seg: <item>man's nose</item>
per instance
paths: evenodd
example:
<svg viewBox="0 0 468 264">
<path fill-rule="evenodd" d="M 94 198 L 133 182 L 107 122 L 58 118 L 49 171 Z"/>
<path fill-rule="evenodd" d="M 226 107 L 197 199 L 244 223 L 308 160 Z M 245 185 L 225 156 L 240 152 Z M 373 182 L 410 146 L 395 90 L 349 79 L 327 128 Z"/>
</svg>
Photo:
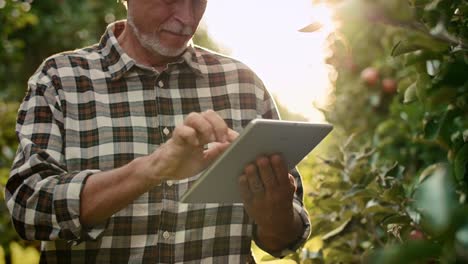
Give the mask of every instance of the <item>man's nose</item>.
<svg viewBox="0 0 468 264">
<path fill-rule="evenodd" d="M 176 2 L 178 3 L 175 9 L 175 18 L 181 22 L 185 25 L 193 25 L 195 20 L 194 15 L 194 5 L 192 0 L 180 0 Z"/>
</svg>

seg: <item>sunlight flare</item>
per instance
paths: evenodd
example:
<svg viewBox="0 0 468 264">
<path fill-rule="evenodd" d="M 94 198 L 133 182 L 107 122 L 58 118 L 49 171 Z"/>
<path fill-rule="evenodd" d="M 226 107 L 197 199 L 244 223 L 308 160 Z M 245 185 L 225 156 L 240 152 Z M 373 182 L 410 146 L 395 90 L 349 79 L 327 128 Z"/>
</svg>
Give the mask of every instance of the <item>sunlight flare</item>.
<svg viewBox="0 0 468 264">
<path fill-rule="evenodd" d="M 210 1 L 206 12 L 204 23 L 207 27 L 209 34 L 222 46 L 231 51 L 230 55 L 243 61 L 257 73 L 271 92 L 278 98 L 279 102 L 293 112 L 299 113 L 313 121 L 323 121 L 323 116 L 313 105 L 323 105 L 326 101 L 330 84 L 329 78 L 330 68 L 325 64 L 326 50 L 326 38 L 335 28 L 332 9 L 325 5 L 312 5 L 310 0 L 298 0 L 286 3 L 282 1 L 272 0 L 258 0 L 254 1 L 242 0 L 234 1 L 224 0 Z M 298 30 L 312 23 L 318 23 L 322 26 L 315 33 L 303 33 Z"/>
</svg>

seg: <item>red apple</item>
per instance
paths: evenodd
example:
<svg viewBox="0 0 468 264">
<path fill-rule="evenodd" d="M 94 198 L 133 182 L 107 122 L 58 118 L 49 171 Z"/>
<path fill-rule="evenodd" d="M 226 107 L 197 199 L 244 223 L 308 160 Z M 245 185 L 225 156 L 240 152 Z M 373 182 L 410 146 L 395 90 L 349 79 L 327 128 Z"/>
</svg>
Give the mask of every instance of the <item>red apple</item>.
<svg viewBox="0 0 468 264">
<path fill-rule="evenodd" d="M 372 67 L 367 67 L 369 68 L 366 68 L 362 71 L 360 76 L 363 81 L 368 85 L 370 86 L 374 86 L 378 83 L 379 79 L 379 74 L 378 70 Z"/>
<path fill-rule="evenodd" d="M 390 94 L 392 94 L 396 92 L 397 90 L 397 83 L 394 79 L 388 78 L 386 78 L 382 80 L 382 89 L 385 93 Z"/>
<path fill-rule="evenodd" d="M 412 230 L 409 235 L 409 239 L 412 240 L 424 240 L 425 238 L 424 234 L 419 230 Z"/>
</svg>

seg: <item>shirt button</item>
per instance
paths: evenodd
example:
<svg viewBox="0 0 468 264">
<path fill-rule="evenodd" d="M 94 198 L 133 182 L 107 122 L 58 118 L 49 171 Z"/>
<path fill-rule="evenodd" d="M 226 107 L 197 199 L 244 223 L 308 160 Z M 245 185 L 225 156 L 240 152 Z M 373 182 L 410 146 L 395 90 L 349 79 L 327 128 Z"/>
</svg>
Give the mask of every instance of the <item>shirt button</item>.
<svg viewBox="0 0 468 264">
<path fill-rule="evenodd" d="M 166 136 L 169 135 L 170 131 L 166 126 L 163 130 L 163 132 Z"/>
<path fill-rule="evenodd" d="M 164 87 L 164 82 L 161 80 L 159 80 L 158 85 L 161 89 L 162 88 Z"/>
<path fill-rule="evenodd" d="M 166 181 L 166 183 L 169 187 L 173 185 L 173 182 L 171 181 Z"/>
<path fill-rule="evenodd" d="M 163 238 L 167 240 L 170 236 L 170 235 L 168 231 L 164 231 L 163 234 Z"/>
</svg>

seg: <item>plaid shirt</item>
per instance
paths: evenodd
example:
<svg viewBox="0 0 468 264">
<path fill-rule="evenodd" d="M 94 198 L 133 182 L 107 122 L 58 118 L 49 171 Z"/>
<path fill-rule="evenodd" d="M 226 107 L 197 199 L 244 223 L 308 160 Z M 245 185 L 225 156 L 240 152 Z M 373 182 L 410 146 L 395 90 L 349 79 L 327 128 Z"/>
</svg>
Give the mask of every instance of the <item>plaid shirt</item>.
<svg viewBox="0 0 468 264">
<path fill-rule="evenodd" d="M 257 76 L 243 64 L 233 59 L 191 45 L 178 62 L 173 63 L 160 73 L 151 68 L 138 64 L 123 51 L 116 39 L 125 26 L 124 21 L 110 25 L 98 45 L 52 56 L 43 63 L 28 82 L 29 89 L 19 111 L 17 125 L 19 147 L 6 188 L 6 199 L 16 231 L 25 239 L 42 241 L 41 263 L 214 263 L 245 263 L 250 257 L 253 224 L 244 211 L 243 204 L 184 204 L 177 201 L 198 177 L 177 181 L 168 181 L 142 195 L 125 208 L 116 213 L 104 225 L 86 229 L 79 222 L 80 193 L 89 175 L 121 166 L 140 156 L 148 155 L 169 139 L 174 128 L 191 112 L 199 112 L 212 109 L 222 116 L 229 126 L 238 132 L 254 118 L 278 118 L 274 102 Z M 291 248 L 296 248 L 305 241 L 309 233 L 309 220 L 302 204 L 302 183 L 297 173 L 298 187 L 294 202 L 305 223 L 303 237 Z"/>
</svg>

